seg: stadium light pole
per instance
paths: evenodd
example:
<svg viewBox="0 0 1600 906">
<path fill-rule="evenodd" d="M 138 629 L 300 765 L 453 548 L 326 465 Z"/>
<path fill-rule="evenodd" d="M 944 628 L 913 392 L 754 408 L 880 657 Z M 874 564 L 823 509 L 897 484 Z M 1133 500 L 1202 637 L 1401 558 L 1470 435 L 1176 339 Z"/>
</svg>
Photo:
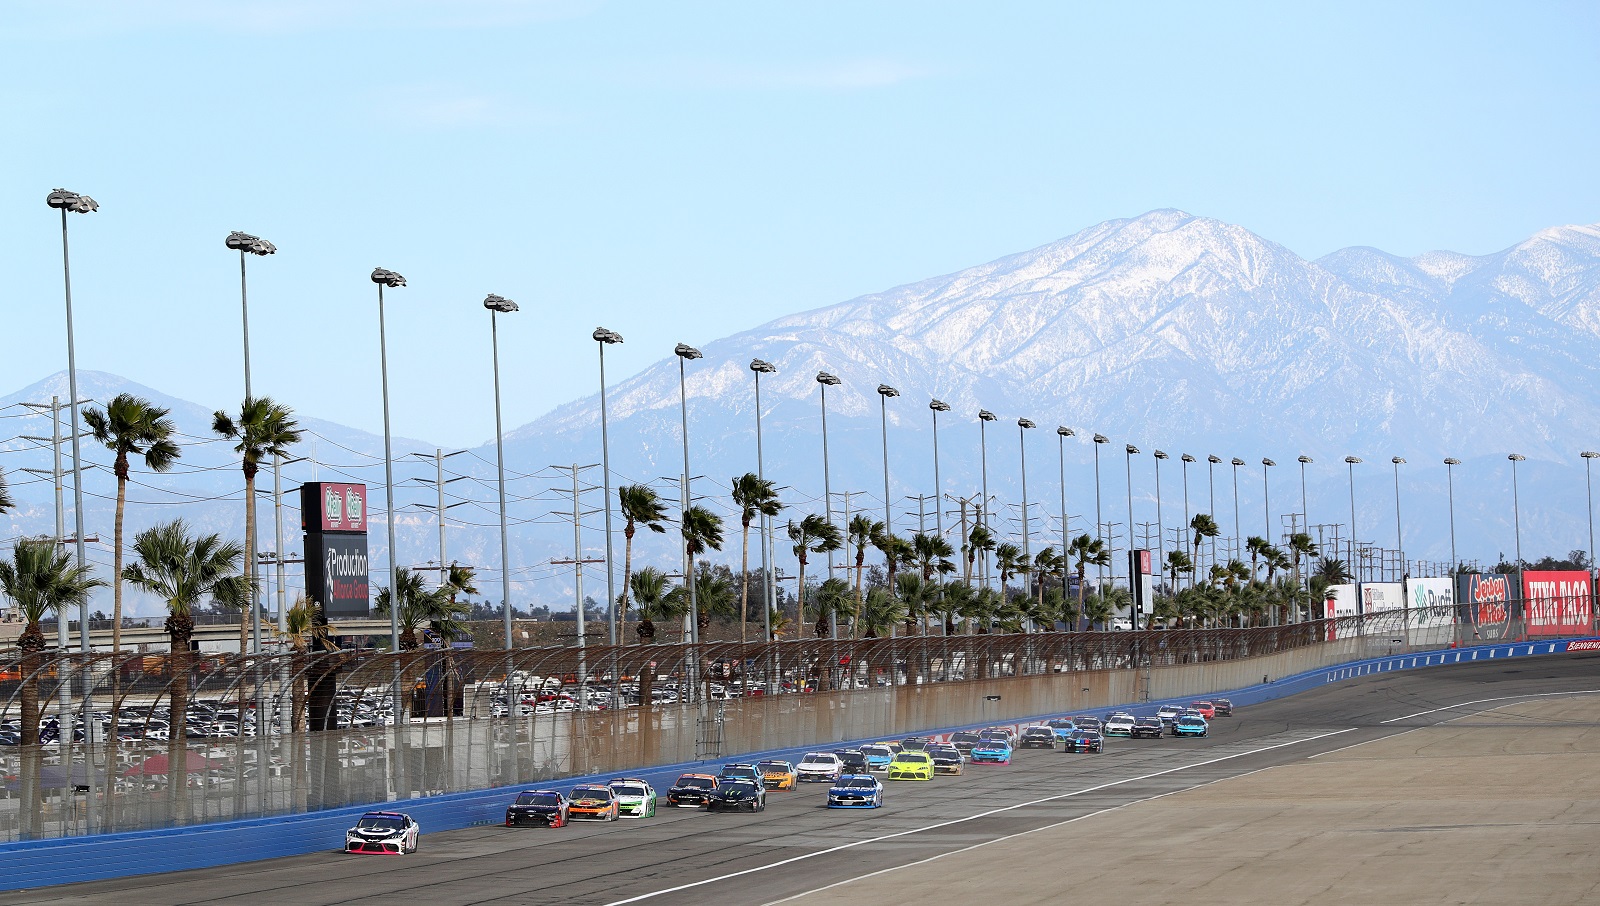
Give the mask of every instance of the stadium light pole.
<svg viewBox="0 0 1600 906">
<path fill-rule="evenodd" d="M 1127 501 L 1129 533 L 1128 543 L 1130 552 L 1135 549 L 1134 534 L 1134 519 L 1131 498 L 1131 456 L 1142 452 L 1134 445 L 1128 442 L 1125 446 L 1125 461 Z M 1130 565 L 1129 582 L 1131 591 L 1133 578 Z"/>
<path fill-rule="evenodd" d="M 1186 552 L 1189 548 L 1190 536 L 1190 525 L 1189 488 L 1187 478 L 1187 466 L 1198 461 L 1193 456 L 1184 452 L 1180 458 L 1182 464 L 1183 492 L 1184 505 L 1183 532 L 1184 545 Z"/>
<path fill-rule="evenodd" d="M 1514 523 L 1516 559 L 1519 578 L 1522 572 L 1522 558 L 1520 546 L 1520 506 L 1517 475 L 1517 463 L 1525 461 L 1526 457 L 1520 454 L 1514 453 L 1508 455 L 1508 459 L 1512 464 L 1514 504 Z"/>
<path fill-rule="evenodd" d="M 1019 428 L 1019 449 L 1021 481 L 1022 508 L 1023 548 L 1024 561 L 1031 567 L 1030 527 L 1028 511 L 1028 502 L 1026 478 L 1026 462 L 1025 441 L 1026 431 L 1037 426 L 1032 420 L 1025 418 L 1020 418 L 1016 421 Z M 1024 589 L 1028 588 L 1025 583 Z"/>
<path fill-rule="evenodd" d="M 1066 504 L 1065 477 L 1064 442 L 1066 438 L 1075 436 L 1075 431 L 1071 428 L 1064 426 L 1059 426 L 1056 430 L 1058 437 L 1058 452 L 1059 468 L 1062 554 L 1064 563 L 1067 553 L 1069 534 L 1068 517 Z M 1067 590 L 1063 588 L 1064 596 Z"/>
<path fill-rule="evenodd" d="M 500 543 L 502 558 L 502 606 L 504 641 L 505 651 L 513 648 L 513 638 L 508 530 L 503 443 L 503 426 L 498 361 L 497 315 L 501 313 L 511 313 L 520 310 L 515 302 L 495 294 L 488 294 L 482 302 L 491 315 L 491 336 L 496 428 L 497 465 L 500 529 Z"/>
<path fill-rule="evenodd" d="M 1157 536 L 1156 567 L 1157 571 L 1164 570 L 1164 529 L 1161 496 L 1160 467 L 1162 461 L 1168 459 L 1168 454 L 1160 450 L 1156 450 L 1152 453 L 1155 459 L 1156 494 L 1157 512 Z"/>
<path fill-rule="evenodd" d="M 826 394 L 828 386 L 837 386 L 842 383 L 841 379 L 830 373 L 820 370 L 815 378 L 820 387 L 823 448 L 825 515 L 828 522 L 832 525 L 832 514 L 831 477 L 829 461 Z M 769 609 L 775 609 L 775 581 L 769 576 L 768 585 L 774 598 Z M 828 554 L 828 578 L 832 578 L 834 562 L 831 550 Z M 830 625 L 835 639 L 837 636 L 836 619 L 830 610 Z M 803 607 L 804 590 L 800 589 L 800 595 Z M 769 626 L 768 640 L 772 639 Z"/>
<path fill-rule="evenodd" d="M 932 417 L 933 437 L 933 456 L 934 474 L 936 487 L 935 494 L 936 528 L 940 538 L 944 538 L 944 531 L 942 517 L 942 507 L 939 502 L 942 494 L 942 486 L 938 446 L 938 413 L 951 411 L 949 404 L 937 399 L 931 399 L 929 405 Z"/>
<path fill-rule="evenodd" d="M 1261 462 L 1263 469 L 1264 511 L 1264 525 L 1265 529 L 1264 540 L 1272 544 L 1272 535 L 1270 509 L 1270 488 L 1268 476 L 1268 470 L 1276 465 L 1275 461 L 1264 456 Z"/>
<path fill-rule="evenodd" d="M 1347 465 L 1349 484 L 1351 515 L 1351 529 L 1348 547 L 1350 569 L 1359 571 L 1359 567 L 1355 558 L 1356 530 L 1356 513 L 1353 486 L 1353 466 L 1364 461 L 1359 456 L 1348 455 L 1343 459 Z M 1356 574 L 1355 578 L 1360 582 L 1360 576 Z"/>
<path fill-rule="evenodd" d="M 614 646 L 620 643 L 620 625 L 627 615 L 618 613 L 619 603 L 615 587 L 612 511 L 613 507 L 610 483 L 607 388 L 605 370 L 605 349 L 607 345 L 621 344 L 625 341 L 620 333 L 598 326 L 592 333 L 592 339 L 597 342 L 599 358 L 600 398 L 602 437 L 603 492 L 605 501 L 604 521 L 606 538 L 605 549 L 608 607 L 610 613 L 609 634 L 609 643 Z M 759 419 L 758 415 L 758 447 L 759 443 Z"/>
<path fill-rule="evenodd" d="M 396 507 L 393 496 L 392 441 L 386 354 L 386 332 L 384 288 L 406 287 L 405 278 L 396 272 L 380 267 L 371 271 L 370 280 L 377 285 L 380 335 L 380 364 L 384 442 L 386 521 L 391 597 L 391 652 L 399 652 L 399 641 L 398 564 L 394 526 Z M 445 514 L 441 510 L 440 517 L 442 523 Z M 441 561 L 441 570 L 446 567 Z"/>
<path fill-rule="evenodd" d="M 75 338 L 70 277 L 70 264 L 67 213 L 91 213 L 99 209 L 98 203 L 91 197 L 58 188 L 47 194 L 47 205 L 61 212 L 64 280 L 70 404 L 69 408 L 73 465 L 76 564 L 81 569 L 86 568 L 85 533 L 80 445 L 79 410 L 79 398 L 76 381 Z M 85 653 L 90 651 L 88 610 L 86 596 L 79 604 L 80 638 L 80 650 Z"/>
<path fill-rule="evenodd" d="M 1394 478 L 1395 500 L 1397 531 L 1397 549 L 1399 556 L 1400 569 L 1402 580 L 1409 574 L 1403 543 L 1403 525 L 1401 515 L 1401 506 L 1400 491 L 1398 479 L 1398 466 L 1407 462 L 1403 457 L 1395 456 L 1391 459 L 1394 470 Z"/>
<path fill-rule="evenodd" d="M 1297 459 L 1300 466 L 1300 473 L 1302 497 L 1302 507 L 1301 514 L 1305 521 L 1304 530 L 1309 534 L 1310 529 L 1306 487 L 1306 473 L 1305 466 L 1313 462 L 1312 456 L 1300 455 Z"/>
<path fill-rule="evenodd" d="M 687 361 L 704 358 L 702 352 L 696 348 L 680 342 L 675 346 L 674 353 L 679 358 L 680 372 L 680 408 L 683 446 L 683 470 L 681 490 L 680 533 L 683 546 L 684 572 L 684 581 L 689 591 L 689 637 L 691 644 L 698 644 L 699 640 L 697 595 L 695 579 L 689 568 L 687 537 L 682 530 L 687 526 L 687 512 L 691 505 L 692 495 L 687 422 L 686 381 L 685 365 Z"/>
<path fill-rule="evenodd" d="M 1215 509 L 1214 466 L 1224 461 L 1216 455 L 1212 454 L 1207 456 L 1208 468 L 1208 482 L 1210 507 L 1209 514 L 1215 522 Z M 1207 543 L 1210 550 L 1210 557 L 1212 566 L 1216 565 L 1216 542 L 1214 537 Z"/>
<path fill-rule="evenodd" d="M 1585 460 L 1586 488 L 1586 500 L 1588 508 L 1589 536 L 1589 569 L 1591 573 L 1595 570 L 1594 557 L 1594 528 L 1592 482 L 1590 466 L 1593 460 L 1600 457 L 1600 452 L 1592 451 L 1584 451 L 1579 454 Z"/>
<path fill-rule="evenodd" d="M 1247 464 L 1240 457 L 1233 457 L 1230 462 L 1233 467 L 1233 489 L 1235 516 L 1235 530 L 1233 559 L 1242 559 L 1242 550 L 1240 546 L 1242 542 L 1242 523 L 1240 516 L 1238 493 L 1238 468 Z"/>
<path fill-rule="evenodd" d="M 886 535 L 892 535 L 892 530 L 889 463 L 887 445 L 887 422 L 886 407 L 887 399 L 900 396 L 899 391 L 893 387 L 886 384 L 880 384 L 877 389 L 880 399 L 881 427 L 884 475 L 885 505 L 885 518 L 884 522 Z"/>
<path fill-rule="evenodd" d="M 252 398 L 247 295 L 246 264 L 246 256 L 250 254 L 261 256 L 275 254 L 276 249 L 274 244 L 262 238 L 238 231 L 232 231 L 225 241 L 226 247 L 240 251 L 241 300 L 243 339 L 245 394 L 246 398 Z"/>
<path fill-rule="evenodd" d="M 756 413 L 756 430 L 758 469 L 757 473 L 758 481 L 764 485 L 764 461 L 761 396 L 760 392 L 761 374 L 776 374 L 777 368 L 765 360 L 754 358 L 748 366 L 754 378 Z M 764 512 L 760 514 L 759 532 L 761 544 L 761 573 L 763 577 L 763 601 L 765 640 L 770 642 L 770 609 L 766 605 L 767 588 L 772 583 L 768 574 L 770 564 L 768 546 L 768 534 L 769 518 Z M 836 622 L 831 622 L 833 633 L 837 637 Z M 741 625 L 741 639 L 745 630 Z M 742 614 L 741 619 L 747 619 L 747 614 Z M 830 573 L 832 565 L 830 552 Z"/>
<path fill-rule="evenodd" d="M 980 453 L 982 497 L 977 515 L 977 522 L 987 528 L 988 511 L 990 500 L 987 481 L 986 438 L 986 423 L 997 420 L 996 415 L 988 410 L 980 408 L 978 415 L 980 423 Z M 988 557 L 986 553 L 981 564 L 982 581 L 983 587 L 988 587 Z"/>
<path fill-rule="evenodd" d="M 1104 550 L 1105 540 L 1103 528 L 1102 499 L 1100 475 L 1100 457 L 1099 452 L 1100 446 L 1109 443 L 1109 438 L 1096 432 L 1093 436 L 1095 463 L 1096 504 L 1096 540 L 1100 542 Z M 1097 566 L 1097 594 L 1103 594 L 1105 582 L 1105 567 L 1103 563 Z"/>
<path fill-rule="evenodd" d="M 1456 548 L 1453 500 L 1453 467 L 1462 464 L 1460 460 L 1453 457 L 1447 457 L 1443 461 L 1447 466 L 1447 498 L 1451 553 L 1451 563 L 1450 570 L 1452 577 L 1457 573 L 1459 565 Z"/>
</svg>

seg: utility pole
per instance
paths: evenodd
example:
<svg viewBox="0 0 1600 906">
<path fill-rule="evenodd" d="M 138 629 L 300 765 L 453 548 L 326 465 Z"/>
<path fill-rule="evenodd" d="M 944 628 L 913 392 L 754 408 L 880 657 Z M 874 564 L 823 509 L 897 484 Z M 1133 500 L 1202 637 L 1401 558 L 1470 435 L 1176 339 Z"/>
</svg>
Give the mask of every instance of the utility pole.
<svg viewBox="0 0 1600 906">
<path fill-rule="evenodd" d="M 439 549 L 438 570 L 440 574 L 439 583 L 441 587 L 445 586 L 448 578 L 449 562 L 447 558 L 446 529 L 446 514 L 448 510 L 457 506 L 466 505 L 467 501 L 450 504 L 445 503 L 445 486 L 456 481 L 465 480 L 466 476 L 459 476 L 448 479 L 444 478 L 443 460 L 466 452 L 458 450 L 445 455 L 440 448 L 436 448 L 435 454 L 430 457 L 425 454 L 412 453 L 416 458 L 433 461 L 436 471 L 436 476 L 433 480 L 418 478 L 412 479 L 423 484 L 435 484 L 438 502 L 434 505 L 420 504 L 423 509 L 434 508 L 438 518 L 438 537 Z M 417 567 L 417 569 L 431 569 L 428 567 Z"/>
<path fill-rule="evenodd" d="M 580 709 L 587 711 L 586 622 L 582 580 L 583 566 L 587 563 L 606 563 L 605 559 L 586 559 L 582 557 L 581 521 L 583 516 L 592 514 L 598 510 L 583 510 L 581 494 L 586 490 L 593 491 L 595 487 L 582 487 L 580 483 L 581 473 L 586 470 L 599 467 L 599 464 L 580 465 L 576 463 L 570 466 L 550 466 L 555 470 L 570 471 L 572 478 L 572 516 L 574 530 L 573 555 L 570 560 L 551 560 L 552 564 L 562 565 L 571 564 L 574 568 L 575 592 L 575 610 L 579 656 L 578 680 Z"/>
<path fill-rule="evenodd" d="M 919 534 L 926 534 L 926 510 L 925 505 L 927 501 L 934 500 L 937 508 L 937 495 L 920 495 L 906 495 L 905 499 L 917 501 L 918 511 L 918 530 Z"/>
</svg>

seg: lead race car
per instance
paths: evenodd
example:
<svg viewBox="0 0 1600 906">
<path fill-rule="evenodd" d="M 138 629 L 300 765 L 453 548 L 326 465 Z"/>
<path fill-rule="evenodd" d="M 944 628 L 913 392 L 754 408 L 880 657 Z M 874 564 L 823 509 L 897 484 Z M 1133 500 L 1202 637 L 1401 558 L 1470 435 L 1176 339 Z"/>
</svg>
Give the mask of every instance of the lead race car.
<svg viewBox="0 0 1600 906">
<path fill-rule="evenodd" d="M 878 808 L 883 805 L 884 785 L 879 779 L 868 774 L 853 774 L 842 776 L 828 790 L 827 804 L 829 808 Z"/>
<path fill-rule="evenodd" d="M 349 853 L 383 854 L 402 855 L 416 852 L 420 833 L 419 825 L 407 813 L 372 811 L 362 815 L 356 826 L 347 831 L 344 850 Z"/>
<path fill-rule="evenodd" d="M 556 790 L 533 790 L 520 792 L 513 803 L 506 808 L 505 827 L 525 826 L 541 826 L 557 828 L 566 826 L 569 821 L 569 804 L 564 794 Z"/>
<path fill-rule="evenodd" d="M 766 803 L 766 791 L 759 782 L 743 779 L 735 779 L 718 783 L 717 788 L 706 794 L 704 806 L 708 812 L 746 810 L 752 812 L 764 811 Z"/>
</svg>

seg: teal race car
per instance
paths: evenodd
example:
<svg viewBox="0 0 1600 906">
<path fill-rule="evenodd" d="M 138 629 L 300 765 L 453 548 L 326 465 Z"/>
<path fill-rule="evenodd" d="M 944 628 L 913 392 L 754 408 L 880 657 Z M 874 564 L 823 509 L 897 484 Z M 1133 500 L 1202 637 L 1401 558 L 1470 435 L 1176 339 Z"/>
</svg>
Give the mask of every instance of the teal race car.
<svg viewBox="0 0 1600 906">
<path fill-rule="evenodd" d="M 1198 715 L 1186 715 L 1180 718 L 1173 724 L 1172 733 L 1174 737 L 1206 737 L 1208 733 L 1208 723 L 1204 718 Z"/>
</svg>

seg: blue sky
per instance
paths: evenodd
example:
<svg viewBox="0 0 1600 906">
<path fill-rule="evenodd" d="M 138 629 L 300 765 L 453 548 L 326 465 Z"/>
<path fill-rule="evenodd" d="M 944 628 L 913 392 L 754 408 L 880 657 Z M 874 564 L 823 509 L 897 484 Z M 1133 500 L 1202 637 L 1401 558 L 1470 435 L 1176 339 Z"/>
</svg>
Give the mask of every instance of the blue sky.
<svg viewBox="0 0 1600 906">
<path fill-rule="evenodd" d="M 1 27 L 0 272 L 5 274 L 3 393 L 64 367 L 59 231 L 42 198 L 57 185 L 96 196 L 103 210 L 72 220 L 79 367 L 112 371 L 210 406 L 234 405 L 241 394 L 237 259 L 222 244 L 233 228 L 271 238 L 281 253 L 250 262 L 254 385 L 309 414 L 380 430 L 373 265 L 399 270 L 412 284 L 391 297 L 389 331 L 395 432 L 454 447 L 492 437 L 485 292 L 502 293 L 523 306 L 501 329 L 508 428 L 595 388 L 592 327 L 603 323 L 628 337 L 608 361 L 618 378 L 668 354 L 677 340 L 698 344 L 770 320 L 1037 246 L 1101 221 L 1171 206 L 1241 224 L 1310 258 L 1353 244 L 1409 255 L 1436 248 L 1487 254 L 1551 224 L 1600 222 L 1600 6 L 1590 3 L 1101 4 L 438 2 L 129 2 L 13 2 Z"/>
</svg>

